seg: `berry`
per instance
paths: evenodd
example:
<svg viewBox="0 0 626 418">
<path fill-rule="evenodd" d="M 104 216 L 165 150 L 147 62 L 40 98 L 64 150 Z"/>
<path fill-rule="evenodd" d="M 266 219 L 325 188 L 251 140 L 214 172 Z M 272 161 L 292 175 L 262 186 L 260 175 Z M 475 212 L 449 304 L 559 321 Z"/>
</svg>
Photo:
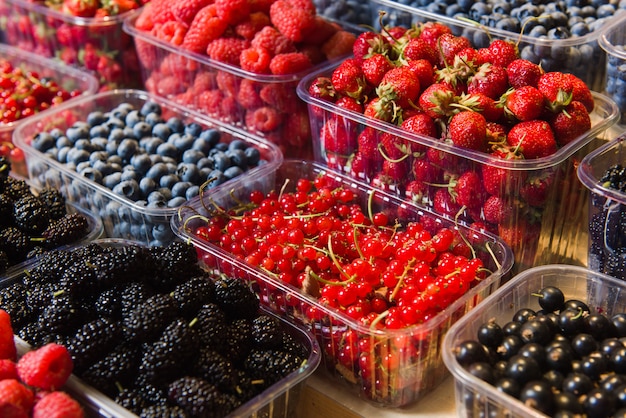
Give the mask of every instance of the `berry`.
<svg viewBox="0 0 626 418">
<path fill-rule="evenodd" d="M 201 9 L 194 16 L 184 37 L 181 47 L 196 53 L 205 53 L 210 42 L 218 38 L 227 28 L 227 22 L 218 17 L 217 12 L 217 6 L 208 4 Z M 201 2 L 206 3 L 204 0 Z"/>
<path fill-rule="evenodd" d="M 18 380 L 14 379 L 5 379 L 0 381 L 0 398 L 2 401 L 0 404 L 0 412 L 5 413 L 10 417 L 27 417 L 34 403 L 34 394 L 29 388 Z"/>
<path fill-rule="evenodd" d="M 14 334 L 10 315 L 5 309 L 0 309 L 0 359 L 16 360 L 16 349 L 13 336 Z M 4 300 L 3 303 L 4 306 Z"/>
<path fill-rule="evenodd" d="M 32 418 L 83 418 L 85 415 L 84 410 L 78 402 L 66 393 L 61 391 L 52 391 L 54 392 L 47 393 L 35 403 L 32 413 Z"/>
<path fill-rule="evenodd" d="M 35 350 L 29 351 L 20 358 L 17 363 L 17 369 L 19 377 L 22 381 L 30 386 L 46 391 L 55 390 L 63 386 L 72 372 L 73 368 L 73 363 L 69 352 L 64 346 L 54 343 L 49 343 Z"/>
</svg>

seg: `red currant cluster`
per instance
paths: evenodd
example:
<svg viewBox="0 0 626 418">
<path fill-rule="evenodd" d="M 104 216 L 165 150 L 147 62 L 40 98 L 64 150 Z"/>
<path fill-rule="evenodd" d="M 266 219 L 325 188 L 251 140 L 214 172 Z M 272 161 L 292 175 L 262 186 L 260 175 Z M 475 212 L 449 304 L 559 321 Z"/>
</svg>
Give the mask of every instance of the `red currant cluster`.
<svg viewBox="0 0 626 418">
<path fill-rule="evenodd" d="M 441 228 L 433 234 L 419 222 L 409 222 L 402 225 L 383 211 L 363 210 L 354 191 L 334 184 L 329 176 L 318 176 L 315 180 L 299 179 L 294 193 L 273 191 L 265 194 L 257 189 L 249 193 L 249 200 L 227 210 L 215 205 L 205 224 L 196 228 L 192 233 L 252 265 L 318 299 L 319 303 L 339 311 L 366 326 L 383 329 L 398 329 L 423 323 L 456 300 L 488 274 L 480 258 L 474 257 L 471 244 L 454 229 Z M 312 320 L 317 319 L 313 308 L 309 313 Z"/>
</svg>

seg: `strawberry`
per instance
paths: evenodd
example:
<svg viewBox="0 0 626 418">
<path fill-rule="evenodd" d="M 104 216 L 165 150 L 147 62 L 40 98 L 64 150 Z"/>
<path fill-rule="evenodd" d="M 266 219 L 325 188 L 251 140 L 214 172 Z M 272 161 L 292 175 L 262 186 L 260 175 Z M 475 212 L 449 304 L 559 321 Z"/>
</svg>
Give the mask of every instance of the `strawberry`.
<svg viewBox="0 0 626 418">
<path fill-rule="evenodd" d="M 413 60 L 408 62 L 405 66 L 407 68 L 412 72 L 414 77 L 419 81 L 420 88 L 423 90 L 435 82 L 435 68 L 429 61 L 422 59 L 418 60 Z"/>
<path fill-rule="evenodd" d="M 486 198 L 486 194 L 482 186 L 482 181 L 480 175 L 475 171 L 466 171 L 456 178 L 451 178 L 448 189 L 456 203 L 469 209 L 479 209 L 483 204 Z"/>
<path fill-rule="evenodd" d="M 26 385 L 15 379 L 5 379 L 0 382 L 0 412 L 11 411 L 15 413 L 19 410 L 23 411 L 27 417 L 34 403 L 34 394 Z M 2 416 L 12 416 L 3 414 Z M 22 416 L 20 415 L 12 415 L 15 416 Z"/>
<path fill-rule="evenodd" d="M 471 76 L 467 85 L 467 93 L 481 93 L 495 100 L 498 100 L 502 94 L 506 92 L 509 86 L 507 72 L 505 68 L 488 63 L 485 63 L 479 67 L 476 73 L 472 76 Z"/>
<path fill-rule="evenodd" d="M 352 47 L 357 37 L 351 32 L 344 30 L 337 30 L 330 38 L 323 43 L 321 50 L 327 60 L 332 60 L 349 55 L 352 51 Z"/>
<path fill-rule="evenodd" d="M 502 144 L 506 142 L 506 136 L 508 132 L 508 128 L 501 123 L 494 122 L 487 120 L 487 139 L 489 143 L 496 144 Z"/>
<path fill-rule="evenodd" d="M 549 197 L 552 183 L 552 177 L 540 178 L 536 177 L 528 180 L 520 189 L 520 196 L 531 206 L 540 208 L 544 207 L 547 199 Z"/>
<path fill-rule="evenodd" d="M 389 193 L 396 194 L 400 193 L 401 185 L 402 180 L 391 176 L 382 171 L 380 171 L 374 175 L 370 181 L 370 184 L 373 188 L 385 191 Z"/>
<path fill-rule="evenodd" d="M 402 129 L 417 135 L 433 138 L 438 138 L 439 136 L 438 129 L 433 119 L 425 113 L 421 112 L 404 119 L 400 126 Z M 419 149 L 422 150 L 424 147 L 417 143 L 411 144 L 414 152 Z"/>
<path fill-rule="evenodd" d="M 352 58 L 348 58 L 339 64 L 332 73 L 331 78 L 334 89 L 339 93 L 345 95 L 355 98 L 361 97 L 366 91 L 366 81 L 360 65 L 356 59 Z"/>
<path fill-rule="evenodd" d="M 383 132 L 380 139 L 380 151 L 385 159 L 395 161 L 405 160 L 407 156 L 412 155 L 411 148 L 412 142 L 408 140 L 399 137 L 388 132 Z"/>
<path fill-rule="evenodd" d="M 404 184 L 407 178 L 410 171 L 410 169 L 407 159 L 396 161 L 387 160 L 383 161 L 382 172 L 386 175 L 395 180 L 396 184 L 400 185 Z"/>
<path fill-rule="evenodd" d="M 543 73 L 543 71 L 539 65 L 527 60 L 519 58 L 513 61 L 506 66 L 507 74 L 510 86 L 514 88 L 520 88 L 527 85 L 537 87 L 539 79 Z"/>
<path fill-rule="evenodd" d="M 490 195 L 483 204 L 483 215 L 485 220 L 490 223 L 498 225 L 499 224 L 506 224 L 512 221 L 513 207 L 509 203 L 499 196 L 495 195 Z"/>
<path fill-rule="evenodd" d="M 215 4 L 211 4 L 204 7 L 195 14 L 185 35 L 181 46 L 185 49 L 198 53 L 205 53 L 210 42 L 219 37 L 223 34 L 227 27 L 227 23 L 217 16 Z"/>
<path fill-rule="evenodd" d="M 379 164 L 375 161 L 367 157 L 358 150 L 351 158 L 348 163 L 347 171 L 351 177 L 363 181 L 369 181 L 374 174 L 378 169 Z"/>
<path fill-rule="evenodd" d="M 311 0 L 277 0 L 271 5 L 270 12 L 270 18 L 273 25 L 286 37 L 294 42 L 299 42 L 304 41 L 308 33 L 314 30 L 316 26 L 315 15 L 316 17 L 316 10 Z"/>
<path fill-rule="evenodd" d="M 106 0 L 102 2 L 105 9 L 110 16 L 116 16 L 139 8 L 141 5 L 134 0 Z"/>
<path fill-rule="evenodd" d="M 451 28 L 444 24 L 439 22 L 433 21 L 429 21 L 422 24 L 420 35 L 419 33 L 419 38 L 423 40 L 431 46 L 435 51 L 439 51 L 438 42 L 439 37 L 444 34 L 451 34 L 452 32 Z"/>
<path fill-rule="evenodd" d="M 361 155 L 365 158 L 372 161 L 381 161 L 381 156 L 378 150 L 379 132 L 377 129 L 368 126 L 362 131 L 360 133 L 357 138 L 358 150 Z"/>
<path fill-rule="evenodd" d="M 495 122 L 500 120 L 504 114 L 504 110 L 500 103 L 482 93 L 467 94 L 463 93 L 458 99 L 459 108 L 466 108 L 473 110 L 482 114 L 488 122 Z"/>
<path fill-rule="evenodd" d="M 490 58 L 489 62 L 495 65 L 503 67 L 507 67 L 510 63 L 519 58 L 519 52 L 517 46 L 513 43 L 509 41 L 500 39 L 495 39 L 497 40 L 493 40 L 487 48 L 489 52 L 489 56 Z"/>
<path fill-rule="evenodd" d="M 436 182 L 439 175 L 440 169 L 426 158 L 416 158 L 413 162 L 411 171 L 414 179 L 418 180 L 423 182 L 432 183 Z"/>
<path fill-rule="evenodd" d="M 16 360 L 16 349 L 14 341 L 14 334 L 9 313 L 1 308 L 0 310 L 0 359 Z"/>
<path fill-rule="evenodd" d="M 250 8 L 248 0 L 215 0 L 213 3 L 216 7 L 217 16 L 229 25 L 235 25 L 247 19 L 250 14 Z"/>
<path fill-rule="evenodd" d="M 470 41 L 466 38 L 462 36 L 456 36 L 450 33 L 444 33 L 437 39 L 437 51 L 439 51 L 438 66 L 441 68 L 445 67 L 454 63 L 455 56 L 462 50 L 471 47 Z"/>
<path fill-rule="evenodd" d="M 486 119 L 482 114 L 472 111 L 461 111 L 453 116 L 448 126 L 448 135 L 454 145 L 464 148 L 481 151 L 486 151 Z"/>
<path fill-rule="evenodd" d="M 328 119 L 320 131 L 320 141 L 322 146 L 326 153 L 337 154 L 345 156 L 348 156 L 355 151 L 357 144 L 357 136 L 352 125 L 344 123 L 334 118 L 332 119 Z"/>
<path fill-rule="evenodd" d="M 405 198 L 410 201 L 419 205 L 428 205 L 430 197 L 430 186 L 426 182 L 419 180 L 411 180 L 405 187 Z"/>
<path fill-rule="evenodd" d="M 433 199 L 433 208 L 436 213 L 453 218 L 457 216 L 462 210 L 462 206 L 456 202 L 452 196 L 447 189 L 437 189 L 434 194 Z"/>
<path fill-rule="evenodd" d="M 36 402 L 33 408 L 33 418 L 83 418 L 85 414 L 80 404 L 66 393 L 61 391 L 55 391 L 46 394 Z"/>
<path fill-rule="evenodd" d="M 511 190 L 519 190 L 524 179 L 524 171 L 519 171 L 501 167 L 496 164 L 481 164 L 481 173 L 484 189 L 491 195 L 502 197 L 507 196 Z M 499 147 L 489 154 L 492 159 L 497 162 L 497 159 L 512 160 L 523 159 L 519 153 L 512 152 L 506 148 Z"/>
<path fill-rule="evenodd" d="M 574 87 L 573 84 L 573 79 L 564 73 L 558 72 L 549 72 L 543 74 L 538 81 L 537 87 L 544 96 L 548 108 L 554 112 L 557 112 L 561 110 L 571 102 Z"/>
<path fill-rule="evenodd" d="M 98 0 L 63 0 L 61 8 L 61 12 L 72 16 L 81 17 L 93 17 L 96 11 L 100 6 Z"/>
<path fill-rule="evenodd" d="M 389 59 L 388 59 L 386 55 L 375 53 L 362 61 L 361 68 L 366 81 L 371 87 L 377 87 L 381 82 L 386 73 L 395 67 Z"/>
<path fill-rule="evenodd" d="M 557 144 L 552 130 L 548 122 L 541 120 L 528 121 L 520 122 L 511 128 L 507 136 L 507 140 L 508 144 L 519 149 L 525 159 L 532 159 L 545 157 L 553 154 L 557 149 Z"/>
<path fill-rule="evenodd" d="M 511 91 L 504 96 L 505 100 L 504 107 L 506 114 L 511 116 L 520 121 L 527 121 L 539 118 L 544 111 L 544 96 L 537 88 L 527 85 Z"/>
<path fill-rule="evenodd" d="M 408 43 L 403 48 L 401 54 L 401 60 L 404 62 L 408 62 L 418 60 L 426 60 L 434 67 L 438 62 L 438 52 L 424 39 L 418 37 L 410 39 Z"/>
<path fill-rule="evenodd" d="M 26 353 L 17 361 L 17 369 L 20 379 L 26 384 L 33 387 L 44 390 L 54 390 L 63 386 L 72 372 L 73 368 L 73 364 L 71 356 L 66 347 L 55 343 L 50 343 Z"/>
<path fill-rule="evenodd" d="M 572 83 L 572 100 L 581 102 L 586 108 L 587 112 L 591 113 L 595 106 L 594 100 L 591 91 L 587 85 L 583 80 L 576 76 L 570 73 L 567 73 L 566 76 Z"/>
<path fill-rule="evenodd" d="M 522 217 L 514 222 L 511 222 L 498 224 L 498 235 L 515 253 L 519 253 L 521 251 L 528 251 L 528 254 L 536 254 L 533 249 L 538 241 L 540 230 L 540 223 L 532 223 Z"/>
<path fill-rule="evenodd" d="M 290 53 L 278 54 L 271 58 L 270 65 L 269 63 L 270 72 L 275 75 L 283 75 L 300 73 L 307 70 L 313 66 L 308 56 L 300 52 L 292 52 Z"/>
<path fill-rule="evenodd" d="M 378 97 L 375 97 L 368 102 L 366 104 L 363 114 L 367 117 L 392 123 L 397 123 L 403 114 L 402 110 L 392 101 L 385 100 Z"/>
<path fill-rule="evenodd" d="M 578 101 L 572 101 L 565 109 L 553 115 L 549 120 L 550 125 L 553 129 L 556 141 L 559 146 L 564 146 L 583 135 L 591 129 L 591 119 L 584 104 Z"/>
<path fill-rule="evenodd" d="M 366 31 L 359 34 L 354 41 L 352 48 L 353 58 L 359 62 L 376 54 L 380 54 L 387 55 L 387 53 L 390 49 L 390 46 L 381 34 L 371 31 Z"/>
<path fill-rule="evenodd" d="M 451 106 L 455 101 L 455 92 L 448 84 L 442 83 L 434 83 L 424 89 L 418 99 L 419 105 L 427 115 L 434 119 L 444 116 L 450 116 L 456 112 L 455 108 Z"/>
<path fill-rule="evenodd" d="M 420 92 L 419 80 L 413 76 L 411 70 L 405 67 L 398 67 L 392 69 L 386 73 L 376 89 L 376 93 L 379 98 L 390 101 L 394 101 L 399 107 L 404 108 L 414 106 L 418 99 Z"/>
<path fill-rule="evenodd" d="M 313 80 L 308 89 L 309 96 L 315 99 L 323 100 L 334 103 L 337 97 L 338 96 L 333 87 L 330 78 L 321 76 Z M 321 118 L 325 117 L 325 110 L 319 106 L 309 105 L 309 110 L 315 115 Z"/>
</svg>

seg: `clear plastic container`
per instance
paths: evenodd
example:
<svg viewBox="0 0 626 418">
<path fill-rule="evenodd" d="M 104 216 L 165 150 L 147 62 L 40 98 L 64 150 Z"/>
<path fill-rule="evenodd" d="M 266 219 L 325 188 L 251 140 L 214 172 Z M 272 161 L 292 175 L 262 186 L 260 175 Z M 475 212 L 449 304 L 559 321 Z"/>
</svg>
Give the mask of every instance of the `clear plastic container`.
<svg viewBox="0 0 626 418">
<path fill-rule="evenodd" d="M 453 350 L 460 343 L 467 340 L 476 340 L 477 331 L 480 326 L 493 318 L 500 324 L 507 323 L 518 309 L 527 308 L 539 310 L 538 297 L 532 294 L 546 286 L 556 286 L 562 290 L 566 299 L 579 299 L 587 303 L 593 313 L 597 312 L 608 316 L 626 311 L 626 283 L 611 277 L 578 266 L 552 264 L 531 268 L 517 275 L 452 326 L 444 338 L 442 353 L 445 365 L 454 377 L 457 416 L 505 416 L 513 418 L 529 417 L 538 418 L 546 415 L 505 394 L 486 382 L 472 375 L 461 366 L 456 359 Z"/>
<path fill-rule="evenodd" d="M 146 90 L 190 108 L 263 137 L 279 146 L 285 157 L 310 159 L 312 155 L 310 128 L 306 106 L 298 97 L 296 93 L 297 83 L 308 73 L 322 64 L 304 72 L 285 75 L 265 75 L 246 71 L 236 66 L 213 60 L 206 55 L 191 52 L 159 39 L 153 35 L 136 27 L 136 21 L 142 12 L 135 12 L 124 21 L 124 30 L 133 37 L 139 53 L 139 61 Z"/>
<path fill-rule="evenodd" d="M 58 107 L 57 111 L 33 117 L 15 131 L 14 140 L 24 151 L 30 179 L 36 187 L 52 186 L 62 191 L 67 200 L 89 209 L 101 217 L 106 237 L 130 239 L 149 244 L 165 244 L 176 238 L 169 226 L 170 219 L 177 211 L 178 207 L 147 207 L 127 197 L 119 195 L 103 185 L 81 175 L 72 168 L 37 150 L 30 145 L 32 138 L 40 132 L 57 128 L 65 130 L 76 120 L 84 120 L 91 111 L 98 110 L 106 112 L 125 102 L 139 107 L 148 100 L 161 104 L 164 120 L 175 115 L 185 123 L 195 122 L 203 126 L 217 129 L 221 134 L 220 142 L 227 144 L 236 139 L 242 140 L 249 147 L 253 147 L 259 150 L 263 163 L 249 169 L 250 175 L 261 176 L 275 168 L 282 160 L 282 155 L 276 146 L 254 135 L 224 125 L 205 116 L 194 113 L 176 104 L 143 91 L 135 90 L 115 90 L 108 92 L 104 92 Z"/>
<path fill-rule="evenodd" d="M 378 407 L 401 407 L 420 399 L 436 387 L 448 375 L 440 357 L 442 338 L 453 323 L 496 289 L 510 270 L 513 262 L 511 251 L 502 241 L 492 235 L 459 225 L 427 210 L 408 204 L 393 196 L 377 190 L 317 163 L 309 161 L 285 160 L 281 166 L 263 176 L 245 176 L 228 185 L 223 185 L 190 201 L 172 220 L 172 228 L 179 237 L 196 246 L 207 268 L 252 282 L 261 298 L 262 303 L 291 320 L 306 326 L 315 334 L 322 348 L 322 364 L 331 380 L 346 384 L 350 390 Z M 338 309 L 327 306 L 293 285 L 286 283 L 199 237 L 194 232 L 198 227 L 207 224 L 201 217 L 209 215 L 207 207 L 216 205 L 226 210 L 247 201 L 250 191 L 257 190 L 266 193 L 272 190 L 288 193 L 295 190 L 296 180 L 303 178 L 312 180 L 323 174 L 330 175 L 337 185 L 353 191 L 357 196 L 357 204 L 364 208 L 370 205 L 372 213 L 385 209 L 391 219 L 397 218 L 399 227 L 410 221 L 421 221 L 434 231 L 444 227 L 455 228 L 472 243 L 476 255 L 490 272 L 487 277 L 438 313 L 422 324 L 400 329 L 376 329 L 357 321 Z M 349 365 L 341 359 L 340 345 L 344 337 L 364 342 L 357 345 L 355 357 L 370 356 L 372 368 L 371 376 L 362 373 L 358 361 Z M 397 361 L 392 371 L 387 371 L 387 354 Z"/>
<path fill-rule="evenodd" d="M 19 67 L 30 71 L 34 71 L 38 73 L 40 78 L 49 77 L 65 90 L 70 91 L 76 90 L 81 91 L 86 95 L 90 95 L 96 93 L 99 85 L 98 80 L 89 73 L 63 65 L 49 58 L 44 58 L 15 47 L 0 44 L 0 55 L 3 60 L 7 60 L 15 67 Z M 0 143 L 11 143 L 13 132 L 18 124 L 22 122 L 25 118 L 9 124 L 0 124 Z M 26 169 L 22 161 L 11 159 L 13 172 L 20 176 L 26 176 Z M 66 103 L 77 99 L 73 98 L 66 101 Z"/>
<path fill-rule="evenodd" d="M 621 117 L 620 124 L 626 125 L 626 11 L 622 11 L 620 14 L 616 15 L 615 21 L 601 29 L 598 41 L 599 45 L 607 53 L 605 78 L 601 90 L 611 97 L 617 104 L 621 113 Z"/>
<path fill-rule="evenodd" d="M 308 356 L 302 366 L 242 405 L 224 418 L 246 417 L 289 418 L 296 414 L 299 400 L 307 380 L 319 366 L 321 359 L 320 348 L 314 336 L 304 328 L 292 323 L 278 316 L 265 307 L 261 306 L 260 313 L 274 317 L 279 321 L 283 331 L 291 336 L 306 349 Z M 75 375 L 71 375 L 64 388 L 71 395 L 80 402 L 89 417 L 118 418 L 138 418 L 136 415 L 115 402 L 110 398 L 83 381 Z M 92 242 L 104 247 L 122 247 L 130 245 L 143 245 L 135 241 L 120 239 L 99 239 Z M 19 280 L 25 273 L 24 269 L 0 280 L 0 288 L 5 288 Z M 15 339 L 19 356 L 30 350 L 30 345 L 16 336 Z M 78 248 L 74 246 L 67 249 Z"/>
<path fill-rule="evenodd" d="M 309 106 L 315 160 L 350 175 L 351 154 L 358 150 L 357 136 L 367 128 L 374 141 L 379 144 L 384 135 L 391 134 L 399 140 L 416 144 L 421 151 L 403 160 L 408 168 L 405 176 L 391 182 L 390 191 L 410 201 L 433 208 L 439 213 L 469 224 L 480 222 L 481 226 L 503 238 L 515 254 L 515 270 L 520 271 L 534 265 L 569 261 L 583 266 L 587 255 L 579 253 L 581 246 L 586 247 L 587 238 L 585 225 L 587 217 L 586 209 L 588 194 L 576 179 L 576 166 L 585 155 L 608 138 L 607 129 L 615 123 L 619 116 L 616 104 L 607 96 L 593 92 L 596 107 L 590 115 L 592 126 L 588 132 L 573 140 L 550 156 L 529 160 L 497 158 L 485 153 L 446 144 L 437 139 L 410 133 L 393 124 L 373 119 L 352 111 L 342 109 L 330 102 L 311 97 L 309 87 L 317 77 L 330 75 L 336 66 L 329 66 L 306 76 L 298 86 L 298 94 Z M 482 208 L 469 210 L 449 204 L 440 207 L 435 200 L 436 191 L 451 178 L 457 178 L 469 171 L 477 172 L 482 182 L 492 174 L 505 173 L 504 179 L 495 190 L 485 188 L 489 195 L 499 197 L 508 214 L 497 222 L 486 218 Z M 352 148 L 344 155 L 327 152 L 322 140 L 323 130 L 327 122 L 334 123 L 334 118 L 344 122 L 345 131 L 353 133 Z M 415 176 L 414 166 L 426 160 L 428 151 L 439 153 L 439 163 L 429 187 L 417 193 L 409 191 L 411 181 L 420 179 Z M 360 180 L 371 184 L 381 170 L 379 168 Z"/>
<path fill-rule="evenodd" d="M 626 166 L 626 135 L 623 134 L 585 156 L 578 167 L 577 173 L 582 184 L 590 191 L 588 224 L 589 230 L 589 238 L 587 266 L 590 270 L 603 273 L 626 281 L 626 237 L 624 233 L 624 220 L 626 213 L 626 193 L 616 189 L 610 188 L 603 184 L 601 180 L 605 173 L 612 167 L 617 165 Z"/>
<path fill-rule="evenodd" d="M 384 24 L 396 25 L 408 27 L 416 22 L 437 21 L 449 26 L 455 35 L 467 37 L 475 48 L 487 47 L 491 39 L 507 39 L 517 44 L 520 52 L 521 57 L 541 65 L 545 71 L 558 71 L 572 73 L 584 80 L 592 90 L 600 91 L 604 81 L 605 71 L 606 54 L 598 44 L 599 33 L 597 29 L 583 35 L 553 40 L 546 37 L 535 37 L 493 27 L 482 26 L 470 20 L 463 20 L 414 7 L 408 6 L 401 1 L 387 0 L 371 0 L 372 16 L 373 25 L 379 22 L 379 11 L 386 11 L 386 17 L 382 20 Z M 618 17 L 606 17 L 602 19 L 603 24 L 595 24 L 599 27 L 610 24 L 615 21 Z M 495 2 L 484 2 L 492 4 Z"/>
<path fill-rule="evenodd" d="M 33 2 L 25 0 L 0 0 L 0 38 L 3 42 L 34 54 L 57 59 L 64 63 L 91 71 L 98 79 L 102 88 L 140 88 L 142 84 L 136 54 L 132 40 L 122 29 L 122 21 L 128 13 L 102 18 L 82 18 L 48 8 L 43 2 Z"/>
</svg>

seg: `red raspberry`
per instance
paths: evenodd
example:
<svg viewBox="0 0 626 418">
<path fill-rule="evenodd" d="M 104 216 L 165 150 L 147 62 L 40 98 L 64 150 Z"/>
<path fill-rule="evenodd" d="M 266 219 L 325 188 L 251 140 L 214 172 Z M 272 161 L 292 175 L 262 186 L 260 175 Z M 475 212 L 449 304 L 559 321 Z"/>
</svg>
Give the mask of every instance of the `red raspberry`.
<svg viewBox="0 0 626 418">
<path fill-rule="evenodd" d="M 256 81 L 249 79 L 242 79 L 237 96 L 237 100 L 240 106 L 247 110 L 251 110 L 263 106 L 263 102 L 258 93 L 260 86 Z"/>
<path fill-rule="evenodd" d="M 217 88 L 223 92 L 227 96 L 237 96 L 239 88 L 242 78 L 234 74 L 224 71 L 219 71 L 216 75 L 216 82 Z"/>
<path fill-rule="evenodd" d="M 308 56 L 302 53 L 294 52 L 293 53 L 279 54 L 272 58 L 269 66 L 272 74 L 277 75 L 282 75 L 298 73 L 306 70 L 312 67 L 312 64 Z"/>
<path fill-rule="evenodd" d="M 173 21 L 169 21 L 157 26 L 156 25 L 152 32 L 155 37 L 166 42 L 176 45 L 181 45 L 185 37 L 187 30 L 187 26 L 181 22 Z"/>
<path fill-rule="evenodd" d="M 315 26 L 311 31 L 307 33 L 306 38 L 306 43 L 312 45 L 320 45 L 320 46 L 333 36 L 340 28 L 339 26 L 327 20 L 320 16 L 315 16 Z"/>
<path fill-rule="evenodd" d="M 247 112 L 245 118 L 247 129 L 252 131 L 269 132 L 278 128 L 282 121 L 281 114 L 274 108 L 268 106 L 264 106 Z"/>
<path fill-rule="evenodd" d="M 214 116 L 218 114 L 220 110 L 219 111 L 220 102 L 224 99 L 224 95 L 221 90 L 217 89 L 207 90 L 203 91 L 198 95 L 196 99 L 197 107 L 203 112 L 209 115 Z"/>
<path fill-rule="evenodd" d="M 275 28 L 270 26 L 267 26 L 257 32 L 251 42 L 252 47 L 261 47 L 269 51 L 273 55 L 282 53 L 295 52 L 296 49 L 292 41 L 287 38 Z"/>
<path fill-rule="evenodd" d="M 149 11 L 151 12 L 152 20 L 155 24 L 164 23 L 175 19 L 172 8 L 171 0 L 154 0 L 149 3 L 151 5 L 147 8 L 141 13 L 143 14 Z"/>
<path fill-rule="evenodd" d="M 263 29 L 265 27 L 271 24 L 269 17 L 266 13 L 260 12 L 256 12 L 250 14 L 248 19 L 236 25 L 234 29 L 236 34 L 245 39 L 251 40 L 255 37 L 256 33 Z"/>
<path fill-rule="evenodd" d="M 242 69 L 248 71 L 259 74 L 266 74 L 270 73 L 270 63 L 272 60 L 270 53 L 266 49 L 259 47 L 260 48 L 251 47 L 242 51 L 240 55 L 240 65 Z"/>
<path fill-rule="evenodd" d="M 19 377 L 25 383 L 33 387 L 45 390 L 54 390 L 63 386 L 72 372 L 73 368 L 73 364 L 71 356 L 66 347 L 55 343 L 49 343 L 39 348 L 28 352 L 18 360 L 17 367 Z"/>
<path fill-rule="evenodd" d="M 32 417 L 35 418 L 82 418 L 86 415 L 78 402 L 65 392 L 59 391 L 54 391 L 45 395 L 34 405 Z"/>
<path fill-rule="evenodd" d="M 16 346 L 15 348 L 13 329 L 11 323 L 11 319 L 9 314 L 4 310 L 0 309 L 0 359 L 16 360 Z"/>
<path fill-rule="evenodd" d="M 248 0 L 250 7 L 251 12 L 263 12 L 269 15 L 271 5 L 276 1 L 274 0 Z"/>
<path fill-rule="evenodd" d="M 0 382 L 0 412 L 10 411 L 17 413 L 16 408 L 25 413 L 28 413 L 32 408 L 34 401 L 34 394 L 30 389 L 16 379 L 6 379 L 1 381 Z M 20 416 L 18 413 L 13 416 Z M 2 414 L 1 416 L 5 417 L 6 415 Z"/>
<path fill-rule="evenodd" d="M 209 43 L 213 40 L 221 36 L 228 26 L 226 22 L 217 16 L 216 7 L 213 3 L 203 8 L 195 15 L 185 36 L 181 46 L 184 48 L 197 53 L 204 53 Z"/>
<path fill-rule="evenodd" d="M 250 6 L 247 0 L 215 0 L 214 4 L 217 6 L 217 13 L 220 18 L 231 25 L 235 25 L 247 19 L 250 14 Z"/>
<path fill-rule="evenodd" d="M 341 30 L 336 32 L 322 46 L 322 51 L 328 60 L 334 59 L 343 56 L 347 56 L 352 52 L 352 48 L 356 39 L 356 34 Z"/>
<path fill-rule="evenodd" d="M 192 22 L 201 9 L 214 2 L 211 0 L 174 0 L 171 6 L 172 13 L 176 20 L 187 25 L 191 25 Z"/>
<path fill-rule="evenodd" d="M 282 134 L 293 152 L 293 147 L 298 147 L 297 153 L 303 157 L 301 158 L 312 158 L 311 141 L 311 136 L 310 123 L 306 106 L 300 103 L 300 106 L 293 107 L 289 117 L 285 119 L 282 128 Z"/>
<path fill-rule="evenodd" d="M 315 7 L 310 0 L 278 0 L 272 4 L 270 11 L 270 18 L 273 25 L 285 36 L 289 39 L 295 42 L 300 42 L 306 40 L 307 34 L 314 30 L 316 25 L 315 21 L 316 11 Z"/>
<path fill-rule="evenodd" d="M 9 379 L 18 379 L 16 364 L 13 360 L 7 359 L 0 359 L 0 380 Z"/>
<path fill-rule="evenodd" d="M 264 102 L 282 112 L 292 113 L 295 108 L 301 103 L 294 90 L 291 85 L 284 83 L 268 83 L 261 88 L 259 95 Z"/>
<path fill-rule="evenodd" d="M 211 59 L 233 65 L 240 66 L 240 53 L 249 46 L 249 41 L 235 38 L 219 38 L 210 42 L 207 47 L 206 53 Z"/>
</svg>

